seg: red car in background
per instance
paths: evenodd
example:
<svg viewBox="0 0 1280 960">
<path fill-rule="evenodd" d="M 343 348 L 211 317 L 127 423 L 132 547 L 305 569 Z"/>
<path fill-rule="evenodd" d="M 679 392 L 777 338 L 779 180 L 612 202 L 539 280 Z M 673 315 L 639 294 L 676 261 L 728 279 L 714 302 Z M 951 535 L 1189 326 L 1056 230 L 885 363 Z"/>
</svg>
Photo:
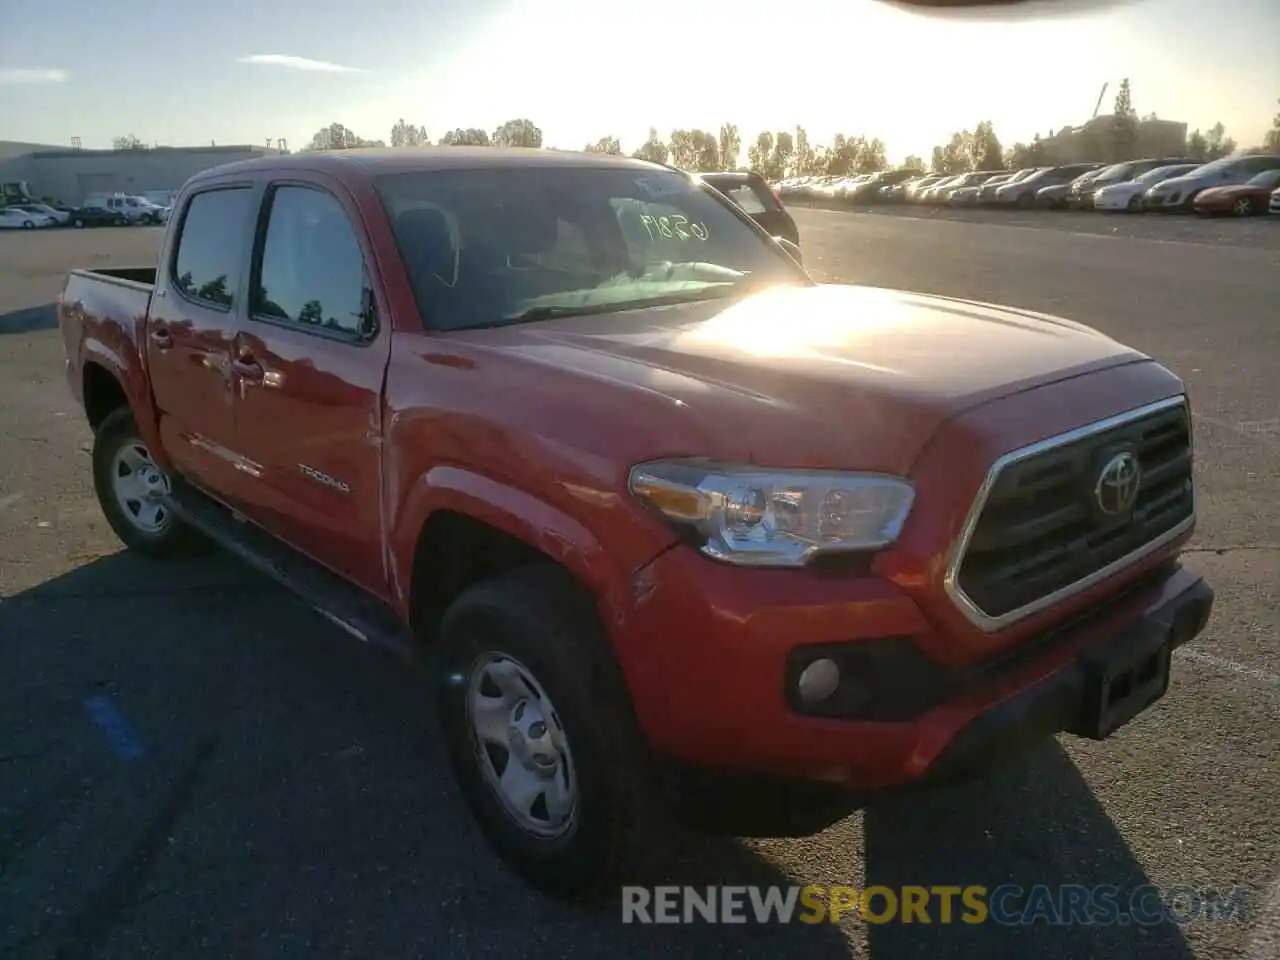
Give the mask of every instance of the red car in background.
<svg viewBox="0 0 1280 960">
<path fill-rule="evenodd" d="M 1194 205 L 1196 213 L 1207 216 L 1228 214 L 1239 217 L 1264 215 L 1268 212 L 1269 199 L 1272 191 L 1280 187 L 1280 167 L 1257 174 L 1243 184 L 1206 189 L 1195 196 Z"/>
</svg>

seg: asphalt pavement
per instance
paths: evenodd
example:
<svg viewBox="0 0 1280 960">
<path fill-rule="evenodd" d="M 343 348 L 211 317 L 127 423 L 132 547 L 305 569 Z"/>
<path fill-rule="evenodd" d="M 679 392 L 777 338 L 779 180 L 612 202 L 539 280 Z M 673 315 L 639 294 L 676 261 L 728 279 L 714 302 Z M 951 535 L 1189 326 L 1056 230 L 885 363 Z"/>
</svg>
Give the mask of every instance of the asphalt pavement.
<svg viewBox="0 0 1280 960">
<path fill-rule="evenodd" d="M 533 896 L 493 859 L 466 814 L 446 772 L 420 680 L 226 557 L 163 565 L 121 554 L 91 495 L 87 429 L 62 380 L 62 352 L 49 307 L 69 266 L 152 263 L 162 233 L 148 228 L 0 235 L 0 957 L 366 958 L 575 957 L 1018 957 L 1117 960 L 1280 957 L 1280 645 L 1277 641 L 1280 288 L 1280 222 L 1244 226 L 1271 231 L 1264 243 L 1186 233 L 1186 221 L 1102 229 L 1089 214 L 1077 224 L 797 210 L 806 262 L 820 279 L 897 286 L 1054 312 L 1095 326 L 1156 356 L 1189 381 L 1196 417 L 1200 529 L 1188 561 L 1211 577 L 1219 602 L 1208 633 L 1177 658 L 1169 696 L 1107 743 L 1062 738 L 982 782 L 876 806 L 806 840 L 740 841 L 669 838 L 670 880 L 678 884 L 1113 885 L 1124 891 L 1159 884 L 1182 920 L 1107 926 L 912 924 L 622 926 L 615 910 L 570 910 Z M 1242 918 L 1212 919 L 1196 911 L 1190 890 L 1249 888 Z"/>
</svg>

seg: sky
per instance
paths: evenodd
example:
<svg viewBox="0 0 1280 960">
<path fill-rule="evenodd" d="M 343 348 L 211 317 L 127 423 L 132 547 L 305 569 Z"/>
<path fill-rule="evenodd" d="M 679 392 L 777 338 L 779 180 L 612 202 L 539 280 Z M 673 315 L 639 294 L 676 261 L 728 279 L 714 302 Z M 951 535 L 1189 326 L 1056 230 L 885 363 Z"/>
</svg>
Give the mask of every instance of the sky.
<svg viewBox="0 0 1280 960">
<path fill-rule="evenodd" d="M 1280 0 L 1111 0 L 1032 3 L 1022 15 L 935 19 L 875 0 L 644 0 L 289 0 L 112 0 L 4 0 L 6 28 L 0 35 L 0 139 L 101 148 L 123 133 L 164 145 L 257 143 L 284 138 L 293 150 L 306 145 L 317 130 L 336 120 L 367 139 L 387 139 L 397 118 L 425 126 L 433 141 L 453 127 L 495 128 L 508 119 L 527 116 L 544 131 L 544 145 L 577 148 L 606 135 L 618 136 L 628 153 L 643 142 L 651 125 L 660 131 L 737 124 L 745 144 L 760 130 L 805 127 L 813 144 L 826 143 L 836 132 L 882 138 L 891 160 L 928 152 L 955 132 L 989 118 L 1005 145 L 1088 119 L 1106 82 L 1105 114 L 1123 77 L 1130 79 L 1135 110 L 1205 129 L 1220 121 L 1242 146 L 1258 145 L 1280 105 Z"/>
</svg>

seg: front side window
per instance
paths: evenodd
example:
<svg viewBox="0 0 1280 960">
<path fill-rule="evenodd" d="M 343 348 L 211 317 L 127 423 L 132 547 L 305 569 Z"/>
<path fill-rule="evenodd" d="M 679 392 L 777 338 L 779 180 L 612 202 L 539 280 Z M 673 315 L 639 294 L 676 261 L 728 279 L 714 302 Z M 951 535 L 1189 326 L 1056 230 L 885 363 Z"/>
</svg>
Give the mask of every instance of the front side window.
<svg viewBox="0 0 1280 960">
<path fill-rule="evenodd" d="M 612 167 L 547 166 L 426 171 L 385 176 L 377 183 L 425 324 L 436 329 L 454 330 L 532 320 L 570 313 L 606 313 L 657 303 L 734 296 L 774 283 L 810 283 L 807 277 L 782 250 L 761 236 L 712 189 L 677 171 L 622 166 Z"/>
<path fill-rule="evenodd" d="M 252 315 L 361 337 L 369 333 L 364 260 L 357 237 L 341 204 L 330 194 L 307 187 L 281 186 L 272 191 L 251 309 Z"/>
<path fill-rule="evenodd" d="M 230 307 L 235 298 L 246 247 L 252 191 L 247 187 L 208 190 L 194 195 L 188 203 L 173 265 L 173 283 L 184 296 L 220 307 Z"/>
</svg>

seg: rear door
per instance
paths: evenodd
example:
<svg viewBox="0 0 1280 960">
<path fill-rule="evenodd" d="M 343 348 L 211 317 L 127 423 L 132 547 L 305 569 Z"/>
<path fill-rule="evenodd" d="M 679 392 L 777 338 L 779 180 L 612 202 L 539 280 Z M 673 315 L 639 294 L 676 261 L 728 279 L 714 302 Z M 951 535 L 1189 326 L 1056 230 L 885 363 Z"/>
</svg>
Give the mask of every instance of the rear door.
<svg viewBox="0 0 1280 960">
<path fill-rule="evenodd" d="M 189 195 L 159 269 L 147 324 L 147 358 L 163 445 L 182 475 L 215 492 L 230 493 L 241 483 L 242 465 L 235 449 L 234 407 L 230 376 L 231 345 L 238 331 L 237 315 L 246 296 L 244 277 L 256 193 L 252 184 L 207 188 Z"/>
<path fill-rule="evenodd" d="M 278 181 L 268 185 L 258 218 L 250 271 L 247 313 L 232 349 L 236 403 L 237 447 L 260 468 L 245 492 L 240 509 L 298 549 L 359 585 L 385 597 L 387 586 L 382 550 L 382 392 L 392 332 L 378 322 L 372 252 L 368 249 L 356 206 L 340 184 L 326 180 L 314 182 Z"/>
</svg>

